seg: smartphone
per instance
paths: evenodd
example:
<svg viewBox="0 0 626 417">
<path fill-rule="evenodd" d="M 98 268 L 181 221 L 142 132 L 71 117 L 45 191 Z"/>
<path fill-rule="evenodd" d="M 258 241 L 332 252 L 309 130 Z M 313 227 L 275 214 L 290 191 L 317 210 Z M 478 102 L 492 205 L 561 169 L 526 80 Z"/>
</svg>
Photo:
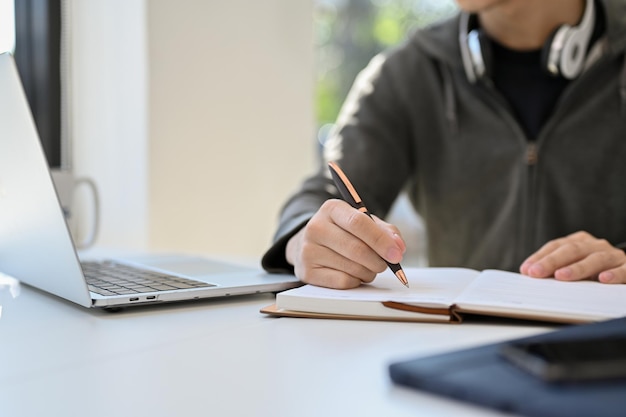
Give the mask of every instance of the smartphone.
<svg viewBox="0 0 626 417">
<path fill-rule="evenodd" d="M 547 381 L 555 382 L 560 381 L 584 381 L 619 378 L 626 378 L 626 336 L 615 335 L 603 337 L 597 337 L 590 339 L 578 339 L 537 342 L 513 342 L 502 344 L 499 352 L 502 356 L 517 366 L 535 376 Z"/>
</svg>

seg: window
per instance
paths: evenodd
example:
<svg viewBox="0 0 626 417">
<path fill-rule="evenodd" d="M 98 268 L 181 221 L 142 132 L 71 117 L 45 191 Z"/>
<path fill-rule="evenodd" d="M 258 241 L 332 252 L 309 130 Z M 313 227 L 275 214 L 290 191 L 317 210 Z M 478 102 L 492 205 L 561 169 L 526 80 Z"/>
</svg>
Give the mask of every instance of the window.
<svg viewBox="0 0 626 417">
<path fill-rule="evenodd" d="M 317 51 L 317 79 L 315 103 L 316 117 L 319 130 L 318 138 L 323 142 L 330 126 L 334 123 L 343 102 L 358 72 L 365 67 L 371 58 L 381 51 L 399 43 L 414 30 L 449 16 L 457 11 L 455 0 L 316 0 L 315 17 L 315 38 Z"/>
<path fill-rule="evenodd" d="M 39 134 L 50 167 L 59 167 L 61 158 L 60 138 L 61 134 L 61 75 L 60 71 L 61 23 L 61 0 L 19 0 L 14 3 L 15 27 L 15 59 L 21 79 Z"/>
<path fill-rule="evenodd" d="M 14 6 L 13 0 L 0 0 L 0 53 L 8 52 L 13 52 L 15 44 Z"/>
</svg>

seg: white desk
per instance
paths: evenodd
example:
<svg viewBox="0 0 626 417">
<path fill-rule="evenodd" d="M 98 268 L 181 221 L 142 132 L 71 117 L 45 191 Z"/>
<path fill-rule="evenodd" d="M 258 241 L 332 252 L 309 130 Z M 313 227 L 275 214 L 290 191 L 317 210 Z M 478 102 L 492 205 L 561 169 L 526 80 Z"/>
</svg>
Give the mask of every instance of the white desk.
<svg viewBox="0 0 626 417">
<path fill-rule="evenodd" d="M 309 416 L 499 416 L 487 410 L 396 387 L 389 381 L 387 366 L 389 362 L 543 332 L 551 328 L 547 326 L 498 321 L 457 325 L 272 318 L 259 314 L 259 309 L 273 302 L 273 295 L 264 295 L 131 309 L 118 313 L 87 310 L 22 285 L 21 295 L 13 299 L 7 290 L 0 290 L 0 359 L 0 415 L 8 417 L 36 416 L 232 416 L 304 417 Z"/>
</svg>

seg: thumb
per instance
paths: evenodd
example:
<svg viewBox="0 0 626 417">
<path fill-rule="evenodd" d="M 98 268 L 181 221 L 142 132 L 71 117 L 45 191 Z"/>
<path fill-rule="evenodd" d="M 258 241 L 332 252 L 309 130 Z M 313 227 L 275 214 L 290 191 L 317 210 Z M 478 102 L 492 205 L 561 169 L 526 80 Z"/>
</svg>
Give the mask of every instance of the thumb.
<svg viewBox="0 0 626 417">
<path fill-rule="evenodd" d="M 378 224 L 378 226 L 385 230 L 392 238 L 404 254 L 406 251 L 406 244 L 398 227 L 390 223 L 385 222 L 376 216 L 372 215 L 373 220 Z"/>
</svg>

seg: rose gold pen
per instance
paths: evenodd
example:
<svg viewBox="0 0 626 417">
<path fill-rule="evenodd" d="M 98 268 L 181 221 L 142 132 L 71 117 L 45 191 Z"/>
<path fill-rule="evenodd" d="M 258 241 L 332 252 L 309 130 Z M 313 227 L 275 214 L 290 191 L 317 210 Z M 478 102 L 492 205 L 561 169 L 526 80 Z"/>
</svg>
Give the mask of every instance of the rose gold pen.
<svg viewBox="0 0 626 417">
<path fill-rule="evenodd" d="M 367 215 L 373 220 L 373 219 L 354 187 L 345 174 L 339 167 L 337 164 L 331 161 L 329 162 L 329 166 L 332 178 L 340 193 L 343 199 L 351 205 L 351 206 Z M 407 277 L 400 264 L 393 264 L 385 260 L 386 263 L 399 280 L 408 288 L 409 286 Z"/>
</svg>

